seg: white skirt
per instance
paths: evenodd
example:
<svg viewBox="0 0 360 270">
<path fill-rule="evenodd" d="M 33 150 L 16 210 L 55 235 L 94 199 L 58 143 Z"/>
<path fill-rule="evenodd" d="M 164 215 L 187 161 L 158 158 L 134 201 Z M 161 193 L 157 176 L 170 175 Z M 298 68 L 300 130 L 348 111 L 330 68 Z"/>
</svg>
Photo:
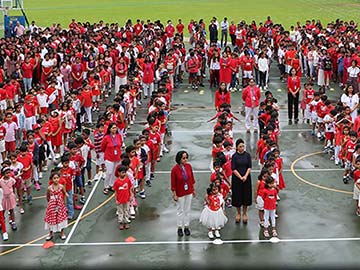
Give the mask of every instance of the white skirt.
<svg viewBox="0 0 360 270">
<path fill-rule="evenodd" d="M 45 222 L 45 230 L 49 230 L 53 232 L 61 232 L 61 230 L 66 228 L 68 224 L 68 220 L 64 220 L 64 221 L 60 223 L 55 225 L 51 225 Z"/>
<path fill-rule="evenodd" d="M 224 212 L 221 207 L 219 210 L 215 211 L 210 210 L 206 205 L 202 212 L 200 218 L 200 223 L 207 227 L 207 228 L 216 229 L 222 228 L 226 224 L 228 220 L 224 213 Z"/>
</svg>

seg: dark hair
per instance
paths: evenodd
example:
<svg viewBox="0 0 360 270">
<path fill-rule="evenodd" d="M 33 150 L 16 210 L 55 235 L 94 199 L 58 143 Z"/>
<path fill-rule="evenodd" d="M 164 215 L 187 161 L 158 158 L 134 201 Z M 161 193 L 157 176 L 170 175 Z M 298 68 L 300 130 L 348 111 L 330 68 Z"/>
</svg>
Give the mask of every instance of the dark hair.
<svg viewBox="0 0 360 270">
<path fill-rule="evenodd" d="M 76 145 L 83 144 L 85 143 L 84 139 L 81 137 L 77 137 L 74 142 L 75 142 Z"/>
<path fill-rule="evenodd" d="M 121 165 L 123 165 L 127 167 L 130 165 L 130 159 L 126 157 L 127 158 L 125 158 L 121 161 Z"/>
<path fill-rule="evenodd" d="M 110 134 L 110 131 L 111 129 L 114 125 L 117 126 L 115 122 L 111 122 L 108 126 L 106 133 L 106 134 Z M 117 132 L 118 134 L 118 131 Z"/>
<path fill-rule="evenodd" d="M 86 128 L 83 130 L 83 134 L 84 133 L 88 135 L 90 135 L 90 129 Z"/>
<path fill-rule="evenodd" d="M 275 181 L 273 177 L 269 176 L 268 176 L 265 181 L 265 187 L 267 187 L 268 188 L 270 184 L 274 182 Z"/>
<path fill-rule="evenodd" d="M 242 143 L 243 145 L 244 143 L 243 139 L 239 138 L 240 139 L 237 139 L 235 144 L 236 146 L 237 148 L 238 146 L 238 145 Z"/>
<path fill-rule="evenodd" d="M 117 169 L 118 173 L 122 172 L 126 172 L 127 171 L 127 167 L 124 165 L 119 165 Z"/>
<path fill-rule="evenodd" d="M 128 155 L 131 151 L 135 150 L 135 146 L 134 145 L 130 145 L 126 147 L 125 151 Z"/>
<path fill-rule="evenodd" d="M 180 165 L 181 160 L 184 153 L 187 155 L 187 159 L 189 157 L 188 153 L 186 151 L 182 150 L 178 152 L 177 153 L 175 159 L 176 163 Z"/>
</svg>

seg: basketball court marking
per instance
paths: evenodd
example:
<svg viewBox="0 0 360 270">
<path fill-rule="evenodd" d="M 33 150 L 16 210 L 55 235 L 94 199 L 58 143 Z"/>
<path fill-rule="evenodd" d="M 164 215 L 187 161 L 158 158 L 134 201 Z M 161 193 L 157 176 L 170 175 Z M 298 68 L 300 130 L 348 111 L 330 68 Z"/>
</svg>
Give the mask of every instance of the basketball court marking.
<svg viewBox="0 0 360 270">
<path fill-rule="evenodd" d="M 98 242 L 80 243 L 82 242 L 74 243 L 54 243 L 57 247 L 66 246 L 82 246 L 86 247 L 91 246 L 118 246 L 141 245 L 179 245 L 210 244 L 214 244 L 214 241 L 210 240 L 192 240 L 188 241 L 150 241 L 128 242 Z M 293 238 L 285 239 L 277 238 L 276 243 L 289 243 L 308 242 L 312 243 L 319 242 L 339 242 L 356 241 L 360 241 L 360 238 L 352 237 L 346 237 L 342 238 Z M 222 240 L 223 244 L 238 244 L 261 243 L 274 243 L 274 240 L 268 239 L 235 239 L 231 240 Z M 44 245 L 41 243 L 37 244 L 33 243 L 31 244 L 0 244 L 0 247 L 41 247 Z"/>
<path fill-rule="evenodd" d="M 89 203 L 92 197 L 95 192 L 100 181 L 97 181 L 95 185 L 81 210 L 81 211 L 78 216 L 73 227 L 72 228 L 65 241 L 65 244 L 69 243 L 70 240 L 80 221 L 85 211 L 85 210 Z"/>
<path fill-rule="evenodd" d="M 171 133 L 174 134 L 190 133 L 207 134 L 212 134 L 215 132 L 212 130 L 172 130 Z M 280 131 L 282 132 L 307 132 L 313 130 L 309 128 L 305 128 L 303 129 L 284 129 Z M 126 133 L 129 134 L 141 134 L 142 131 L 138 130 L 130 130 Z M 243 130 L 233 130 L 233 133 L 236 134 L 242 133 L 246 133 L 246 129 L 241 129 Z"/>
<path fill-rule="evenodd" d="M 324 153 L 319 151 L 320 152 L 316 152 L 304 155 L 296 159 L 291 165 L 291 171 L 294 176 L 300 181 L 308 185 L 321 189 L 333 192 L 342 193 L 348 195 L 353 195 L 353 192 L 348 191 L 339 189 L 333 188 L 328 187 L 317 184 L 315 184 L 299 176 L 294 168 L 295 166 L 299 161 L 312 156 L 318 155 Z"/>
</svg>

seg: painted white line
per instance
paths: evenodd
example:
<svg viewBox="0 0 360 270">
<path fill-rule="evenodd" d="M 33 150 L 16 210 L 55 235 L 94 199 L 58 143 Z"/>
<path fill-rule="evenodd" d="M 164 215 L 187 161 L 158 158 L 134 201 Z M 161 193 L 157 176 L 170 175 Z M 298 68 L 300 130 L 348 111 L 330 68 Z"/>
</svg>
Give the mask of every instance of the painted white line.
<svg viewBox="0 0 360 270">
<path fill-rule="evenodd" d="M 65 241 L 65 244 L 68 244 L 71 238 L 79 223 L 81 218 L 84 213 L 86 208 L 90 201 L 99 183 L 103 181 L 97 181 L 85 203 L 79 215 L 76 220 L 75 224 L 72 227 L 72 228 Z"/>
<path fill-rule="evenodd" d="M 325 168 L 321 169 L 313 168 L 315 169 L 309 168 L 305 168 L 307 169 L 302 168 L 304 169 L 295 169 L 296 172 L 331 172 L 335 171 L 335 172 L 339 171 L 343 172 L 344 170 L 345 169 L 337 168 Z M 203 174 L 211 173 L 211 171 L 209 170 L 193 170 L 193 173 L 201 174 L 205 173 Z M 169 174 L 172 172 L 170 171 L 155 171 L 155 174 Z M 261 171 L 258 169 L 253 169 L 251 172 L 255 173 L 259 173 Z M 291 169 L 283 169 L 283 172 L 292 172 Z"/>
<path fill-rule="evenodd" d="M 195 240 L 191 241 L 156 241 L 122 242 L 106 242 L 72 243 L 55 243 L 55 246 L 113 246 L 136 245 L 172 245 L 195 244 L 212 244 L 215 242 L 208 240 L 200 240 L 198 241 Z M 344 238 L 316 238 L 282 239 L 278 239 L 278 243 L 284 242 L 285 243 L 289 243 L 308 242 L 312 243 L 317 242 L 339 242 L 356 241 L 360 241 L 360 238 L 352 237 L 348 237 Z M 270 239 L 263 240 L 259 239 L 240 239 L 238 240 L 234 239 L 232 240 L 223 240 L 223 244 L 236 244 L 259 243 L 272 243 Z M 0 244 L 0 247 L 13 247 L 22 246 L 25 244 Z M 30 244 L 23 247 L 42 247 L 43 244 Z"/>
<path fill-rule="evenodd" d="M 172 134 L 173 133 L 190 133 L 207 134 L 212 134 L 215 132 L 211 130 L 170 130 Z M 281 129 L 280 132 L 307 132 L 313 130 L 309 128 L 307 129 Z M 137 133 L 135 134 L 139 134 L 143 131 L 129 130 L 128 130 L 127 134 L 132 134 Z M 246 129 L 245 128 L 242 130 L 233 130 L 233 133 L 239 134 L 240 133 L 246 133 Z"/>
<path fill-rule="evenodd" d="M 192 120 L 194 121 L 188 120 L 170 120 L 166 123 L 196 123 L 213 124 L 213 125 L 217 122 L 214 120 L 210 122 L 207 122 L 208 119 L 204 119 L 206 120 Z M 138 124 L 143 124 L 147 121 L 143 120 L 145 121 L 136 121 L 133 123 Z M 281 120 L 278 122 L 283 123 L 288 123 L 288 121 L 286 120 Z M 238 121 L 234 121 L 234 124 L 242 124 L 243 121 L 239 122 Z"/>
</svg>

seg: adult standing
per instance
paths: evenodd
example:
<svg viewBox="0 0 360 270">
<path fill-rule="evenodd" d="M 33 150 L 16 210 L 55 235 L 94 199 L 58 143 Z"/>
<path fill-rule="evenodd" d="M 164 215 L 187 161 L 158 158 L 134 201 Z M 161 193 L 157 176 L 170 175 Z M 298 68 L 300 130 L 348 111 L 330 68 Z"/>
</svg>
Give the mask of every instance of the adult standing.
<svg viewBox="0 0 360 270">
<path fill-rule="evenodd" d="M 238 139 L 236 142 L 236 152 L 233 154 L 231 163 L 232 173 L 232 206 L 236 207 L 237 213 L 235 220 L 236 223 L 239 223 L 241 218 L 241 207 L 243 211 L 243 223 L 246 224 L 248 220 L 247 213 L 247 207 L 252 204 L 252 196 L 251 175 L 251 171 L 252 165 L 251 158 L 250 154 L 245 151 L 245 145 L 243 139 Z"/>
<path fill-rule="evenodd" d="M 267 80 L 266 80 L 269 69 L 269 62 L 264 52 L 262 52 L 260 53 L 260 57 L 258 60 L 258 68 L 260 77 L 259 84 L 259 85 L 263 90 L 268 88 L 267 85 Z"/>
<path fill-rule="evenodd" d="M 228 55 L 227 52 L 224 51 L 222 54 L 222 58 L 220 60 L 220 79 L 219 77 L 220 83 L 225 82 L 228 90 L 231 82 L 232 72 L 230 68 L 231 60 Z"/>
<path fill-rule="evenodd" d="M 227 43 L 228 30 L 229 24 L 227 20 L 227 17 L 225 17 L 223 21 L 221 23 L 221 47 L 223 47 L 223 41 L 225 41 L 224 43 L 224 47 L 226 47 Z"/>
<path fill-rule="evenodd" d="M 118 93 L 119 90 L 121 85 L 126 85 L 127 83 L 127 77 L 128 67 L 125 61 L 124 57 L 120 57 L 117 64 L 115 66 L 115 93 Z"/>
<path fill-rule="evenodd" d="M 358 80 L 360 72 L 360 68 L 357 66 L 358 64 L 357 60 L 352 60 L 351 62 L 351 66 L 347 68 L 348 78 L 348 83 L 352 85 L 354 90 L 354 94 L 358 93 L 359 91 L 359 82 Z"/>
<path fill-rule="evenodd" d="M 229 34 L 231 39 L 231 43 L 233 47 L 237 44 L 235 42 L 236 40 L 236 34 L 235 34 L 237 29 L 236 24 L 235 26 L 234 21 L 231 21 L 231 23 L 229 27 Z"/>
<path fill-rule="evenodd" d="M 354 89 L 352 85 L 348 85 L 341 97 L 341 101 L 344 107 L 349 106 L 351 111 L 351 116 L 353 124 L 357 116 L 357 111 L 359 103 L 359 98 L 357 94 L 354 94 Z M 355 130 L 356 132 L 358 131 L 356 130 Z"/>
<path fill-rule="evenodd" d="M 123 139 L 121 135 L 118 131 L 117 124 L 113 122 L 109 124 L 106 134 L 101 144 L 101 151 L 104 152 L 104 158 L 106 169 L 106 176 L 104 182 L 104 194 L 108 194 L 110 189 L 113 185 L 115 181 L 115 174 L 116 168 L 121 158 L 121 148 L 123 143 Z"/>
<path fill-rule="evenodd" d="M 195 181 L 193 174 L 192 166 L 187 162 L 189 156 L 187 152 L 182 150 L 177 153 L 175 160 L 177 164 L 172 168 L 171 173 L 171 189 L 173 198 L 177 205 L 177 216 L 178 236 L 181 237 L 185 234 L 187 237 L 191 234 L 189 227 L 190 223 L 190 217 L 191 203 L 192 199 L 195 195 L 195 191 L 194 187 Z"/>
<path fill-rule="evenodd" d="M 218 39 L 218 30 L 214 20 L 211 20 L 211 22 L 209 26 L 210 42 L 211 43 L 217 43 Z"/>
<path fill-rule="evenodd" d="M 299 102 L 299 93 L 301 85 L 300 84 L 300 79 L 297 75 L 296 69 L 295 68 L 291 68 L 290 73 L 290 75 L 287 80 L 288 100 L 288 114 L 289 124 L 292 124 L 293 112 L 294 114 L 295 124 L 297 124 L 299 120 L 298 118 Z"/>
<path fill-rule="evenodd" d="M 257 121 L 258 116 L 259 104 L 261 93 L 260 88 L 255 85 L 255 81 L 252 77 L 249 81 L 249 85 L 245 88 L 244 89 L 242 93 L 242 100 L 244 101 L 245 105 L 245 126 L 248 134 L 250 131 L 251 126 L 253 126 L 255 134 L 258 130 L 258 119 Z M 250 119 L 253 117 L 253 120 Z"/>
</svg>

